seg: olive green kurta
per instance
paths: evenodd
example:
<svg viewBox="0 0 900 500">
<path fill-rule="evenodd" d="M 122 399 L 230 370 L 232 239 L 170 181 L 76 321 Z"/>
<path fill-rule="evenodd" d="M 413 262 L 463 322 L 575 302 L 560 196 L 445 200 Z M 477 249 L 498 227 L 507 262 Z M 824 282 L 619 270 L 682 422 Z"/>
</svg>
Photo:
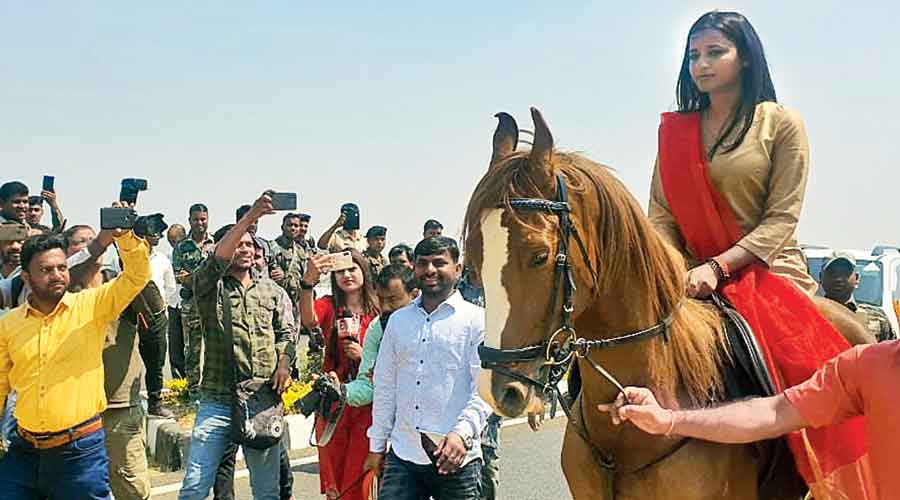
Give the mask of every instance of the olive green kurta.
<svg viewBox="0 0 900 500">
<path fill-rule="evenodd" d="M 809 294 L 813 294 L 817 288 L 816 282 L 809 276 L 805 258 L 798 245 L 795 233 L 801 210 L 809 171 L 809 148 L 804 124 L 797 114 L 776 103 L 766 102 L 757 105 L 754 121 L 740 146 L 729 153 L 717 152 L 709 166 L 711 182 L 731 208 L 745 236 L 737 244 L 767 264 L 773 273 L 788 278 Z M 653 175 L 649 208 L 650 219 L 660 234 L 684 254 L 690 265 L 696 265 L 698 260 L 691 256 L 665 198 L 657 166 Z"/>
</svg>

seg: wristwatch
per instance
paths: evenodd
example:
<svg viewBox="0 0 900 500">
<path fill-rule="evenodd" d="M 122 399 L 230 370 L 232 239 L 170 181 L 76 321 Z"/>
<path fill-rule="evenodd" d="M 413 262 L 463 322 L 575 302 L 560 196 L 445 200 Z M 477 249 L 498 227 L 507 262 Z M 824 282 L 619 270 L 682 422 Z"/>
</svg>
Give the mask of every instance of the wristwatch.
<svg viewBox="0 0 900 500">
<path fill-rule="evenodd" d="M 472 436 L 460 436 L 462 439 L 464 446 L 467 451 L 471 450 L 474 444 L 474 440 Z"/>
<path fill-rule="evenodd" d="M 302 290 L 306 290 L 309 291 L 314 290 L 315 286 L 314 284 L 312 285 L 308 284 L 301 278 L 299 281 L 299 285 Z"/>
</svg>

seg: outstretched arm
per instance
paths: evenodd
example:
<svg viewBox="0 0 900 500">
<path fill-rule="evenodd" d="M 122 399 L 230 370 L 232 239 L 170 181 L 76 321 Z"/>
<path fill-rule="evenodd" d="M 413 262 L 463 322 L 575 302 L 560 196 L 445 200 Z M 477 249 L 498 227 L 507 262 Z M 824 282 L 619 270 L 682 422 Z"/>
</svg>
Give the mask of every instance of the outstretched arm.
<svg viewBox="0 0 900 500">
<path fill-rule="evenodd" d="M 317 245 L 320 249 L 328 251 L 329 244 L 332 237 L 334 233 L 338 228 L 342 227 L 347 218 L 342 213 L 332 226 L 322 234 L 318 241 Z"/>
<path fill-rule="evenodd" d="M 661 407 L 649 389 L 629 387 L 624 389 L 631 403 L 627 404 L 621 393 L 614 403 L 597 406 L 602 411 L 610 413 L 615 425 L 628 421 L 647 433 L 661 435 L 678 435 L 723 443 L 747 443 L 777 437 L 809 425 L 783 394 L 771 397 L 750 399 L 707 409 L 675 411 Z"/>
</svg>

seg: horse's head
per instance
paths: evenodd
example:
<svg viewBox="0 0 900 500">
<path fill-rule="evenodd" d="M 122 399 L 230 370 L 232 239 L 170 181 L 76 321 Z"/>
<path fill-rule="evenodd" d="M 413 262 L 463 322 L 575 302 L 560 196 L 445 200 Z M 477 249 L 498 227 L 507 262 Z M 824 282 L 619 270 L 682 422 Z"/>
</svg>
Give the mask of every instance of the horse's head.
<svg viewBox="0 0 900 500">
<path fill-rule="evenodd" d="M 560 331 L 566 314 L 574 320 L 590 303 L 596 282 L 589 246 L 594 233 L 584 218 L 596 208 L 596 200 L 582 199 L 585 188 L 582 181 L 569 175 L 563 165 L 589 161 L 577 155 L 554 152 L 552 135 L 539 111 L 532 109 L 534 140 L 530 151 L 517 151 L 519 130 L 513 118 L 506 113 L 498 113 L 499 123 L 494 135 L 493 152 L 488 172 L 477 186 L 467 209 L 465 239 L 467 263 L 484 288 L 486 305 L 485 348 L 511 350 L 535 347 L 529 356 L 521 356 L 501 369 L 483 370 L 479 382 L 480 394 L 500 413 L 509 417 L 542 410 L 544 395 L 537 384 L 529 383 L 528 379 L 544 383 L 549 375 L 547 348 L 552 351 L 566 340 L 568 331 Z M 562 196 L 568 196 L 571 210 L 554 210 L 552 206 L 539 204 L 541 200 L 560 201 Z M 572 311 L 566 311 L 566 289 L 571 292 Z M 557 174 L 561 175 L 563 187 L 558 186 Z M 524 198 L 536 203 L 523 203 Z M 562 224 L 570 225 L 564 232 Z"/>
</svg>

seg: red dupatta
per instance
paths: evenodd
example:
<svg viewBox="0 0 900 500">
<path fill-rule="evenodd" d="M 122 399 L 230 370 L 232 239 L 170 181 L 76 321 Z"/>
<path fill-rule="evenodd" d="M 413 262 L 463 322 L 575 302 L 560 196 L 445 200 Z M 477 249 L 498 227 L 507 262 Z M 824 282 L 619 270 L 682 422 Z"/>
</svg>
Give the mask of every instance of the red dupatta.
<svg viewBox="0 0 900 500">
<path fill-rule="evenodd" d="M 734 273 L 734 277 L 718 289 L 736 308 L 753 328 L 779 392 L 806 380 L 825 362 L 849 348 L 849 344 L 819 312 L 810 298 L 798 287 L 784 278 L 770 273 L 766 264 L 756 263 Z M 699 113 L 663 113 L 659 133 L 659 172 L 665 197 L 690 253 L 701 262 L 733 247 L 744 235 L 730 207 L 711 183 L 708 163 L 702 144 Z M 818 498 L 829 498 L 829 493 L 839 491 L 853 498 L 869 498 L 865 484 L 867 447 L 864 417 L 858 417 L 839 425 L 792 433 L 787 438 L 799 470 Z"/>
</svg>

